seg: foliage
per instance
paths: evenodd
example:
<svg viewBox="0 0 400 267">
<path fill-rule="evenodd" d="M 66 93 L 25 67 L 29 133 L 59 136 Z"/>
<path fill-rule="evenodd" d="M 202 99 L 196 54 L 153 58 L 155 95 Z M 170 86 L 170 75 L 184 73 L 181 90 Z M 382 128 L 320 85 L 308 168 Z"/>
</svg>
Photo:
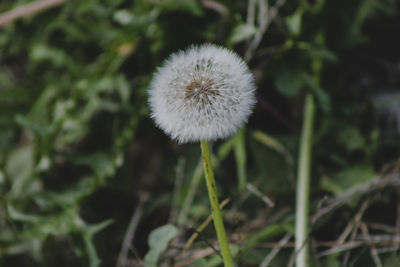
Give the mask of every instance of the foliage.
<svg viewBox="0 0 400 267">
<path fill-rule="evenodd" d="M 157 264 L 160 254 L 166 250 L 171 239 L 177 235 L 178 231 L 175 226 L 171 225 L 164 225 L 151 232 L 148 242 L 150 247 L 149 250 L 145 256 L 144 261 L 145 259 L 146 266 L 157 266 Z"/>
<path fill-rule="evenodd" d="M 210 215 L 204 182 L 197 179 L 200 148 L 196 145 L 177 145 L 155 127 L 148 115 L 147 90 L 153 72 L 169 54 L 194 43 L 213 42 L 233 49 L 245 56 L 254 43 L 255 48 L 247 60 L 256 77 L 258 104 L 247 126 L 236 137 L 214 143 L 216 177 L 220 195 L 232 199 L 224 211 L 236 261 L 242 266 L 259 266 L 272 250 L 267 242 L 277 242 L 287 234 L 293 235 L 296 160 L 305 92 L 311 92 L 315 97 L 317 109 L 313 143 L 311 217 L 332 201 L 341 202 L 311 226 L 310 238 L 317 244 L 311 254 L 316 266 L 336 266 L 347 261 L 347 266 L 375 266 L 377 259 L 370 255 L 371 249 L 388 248 L 378 242 L 373 247 L 365 241 L 365 226 L 371 235 L 382 236 L 388 232 L 372 227 L 384 224 L 398 234 L 398 188 L 393 181 L 364 191 L 364 185 L 374 185 L 377 176 L 396 179 L 395 161 L 400 148 L 399 65 L 400 4 L 396 0 L 276 1 L 116 0 L 70 1 L 2 27 L 0 36 L 0 266 L 115 266 L 131 216 L 140 205 L 144 206 L 132 245 L 134 251 L 124 266 L 139 266 L 144 262 L 171 264 L 174 260 L 183 262 L 192 256 L 193 266 L 217 266 L 222 261 L 213 249 L 214 236 L 210 224 L 179 260 L 178 256 L 191 233 Z M 362 243 L 359 247 L 327 255 L 323 242 L 336 242 L 346 226 L 362 208 L 363 203 L 368 203 L 353 231 L 353 239 Z M 294 252 L 290 247 L 281 249 L 272 259 L 271 266 L 286 266 Z M 0 2 L 0 12 L 4 13 L 31 2 L 24 0 Z M 398 259 L 397 253 L 381 253 L 377 255 L 385 267 Z M 348 202 L 346 189 L 360 188 Z M 153 238 L 161 231 L 168 232 L 157 243 Z M 150 195 L 149 201 L 140 202 L 141 195 Z M 273 207 L 267 205 L 265 199 L 275 202 Z"/>
</svg>

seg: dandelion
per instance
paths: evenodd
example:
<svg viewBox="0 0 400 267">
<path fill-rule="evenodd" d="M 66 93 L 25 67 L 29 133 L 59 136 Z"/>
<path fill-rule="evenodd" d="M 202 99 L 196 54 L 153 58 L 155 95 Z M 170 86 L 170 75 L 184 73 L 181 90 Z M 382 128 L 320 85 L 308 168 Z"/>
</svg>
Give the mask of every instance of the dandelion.
<svg viewBox="0 0 400 267">
<path fill-rule="evenodd" d="M 150 105 L 152 112 L 152 116 L 158 126 L 173 139 L 177 140 L 181 143 L 225 138 L 235 133 L 247 120 L 252 111 L 255 101 L 255 89 L 253 77 L 244 61 L 236 54 L 224 48 L 209 44 L 201 46 L 193 46 L 187 50 L 172 55 L 156 73 L 150 87 Z"/>
<path fill-rule="evenodd" d="M 201 46 L 193 46 L 187 50 L 172 55 L 156 73 L 150 86 L 149 95 L 149 101 L 152 117 L 160 128 L 172 138 L 181 143 L 199 141 L 201 146 L 204 170 L 214 224 L 221 250 L 223 260 L 225 267 L 234 267 L 219 206 L 213 170 L 211 165 L 210 152 L 208 141 L 224 138 L 234 134 L 244 124 L 251 113 L 255 103 L 255 89 L 253 77 L 244 61 L 236 54 L 224 48 L 209 44 Z"/>
</svg>

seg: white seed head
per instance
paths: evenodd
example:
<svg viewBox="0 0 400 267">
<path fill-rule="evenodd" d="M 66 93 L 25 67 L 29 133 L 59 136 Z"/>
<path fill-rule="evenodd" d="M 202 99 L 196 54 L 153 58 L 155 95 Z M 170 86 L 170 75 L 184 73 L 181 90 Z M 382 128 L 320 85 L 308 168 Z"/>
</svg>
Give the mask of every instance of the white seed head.
<svg viewBox="0 0 400 267">
<path fill-rule="evenodd" d="M 149 102 L 153 118 L 158 126 L 174 139 L 182 143 L 204 140 L 213 140 L 227 137 L 233 134 L 244 124 L 251 113 L 255 103 L 255 92 L 254 79 L 245 62 L 236 54 L 224 48 L 208 44 L 200 46 L 193 46 L 185 51 L 180 51 L 170 56 L 155 74 L 149 89 Z"/>
</svg>

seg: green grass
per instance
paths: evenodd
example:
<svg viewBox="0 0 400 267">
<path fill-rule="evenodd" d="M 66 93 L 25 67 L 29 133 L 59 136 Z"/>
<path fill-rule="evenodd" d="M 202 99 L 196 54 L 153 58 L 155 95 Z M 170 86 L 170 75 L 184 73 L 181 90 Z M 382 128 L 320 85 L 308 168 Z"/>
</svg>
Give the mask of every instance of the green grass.
<svg viewBox="0 0 400 267">
<path fill-rule="evenodd" d="M 173 0 L 163 1 L 131 0 L 91 1 L 66 1 L 58 6 L 12 22 L 0 30 L 0 266 L 115 266 L 128 231 L 134 236 L 127 253 L 120 261 L 127 266 L 138 266 L 145 260 L 169 266 L 217 266 L 224 263 L 217 251 L 218 243 L 212 223 L 203 229 L 202 224 L 211 215 L 206 185 L 202 181 L 199 144 L 179 145 L 171 141 L 153 123 L 149 115 L 147 90 L 153 74 L 168 55 L 192 44 L 211 42 L 227 47 L 248 58 L 248 64 L 256 78 L 258 103 L 245 128 L 231 138 L 213 143 L 210 158 L 215 170 L 215 183 L 220 199 L 231 198 L 224 208 L 223 219 L 232 255 L 239 266 L 285 266 L 296 263 L 295 242 L 307 237 L 309 266 L 389 266 L 400 259 L 394 241 L 384 239 L 398 234 L 398 197 L 400 136 L 398 129 L 398 39 L 399 4 L 395 1 L 373 0 L 341 1 L 215 1 Z M 2 14 L 35 1 L 7 0 L 0 3 Z M 188 249 L 182 250 L 188 239 L 201 226 L 198 236 Z M 296 218 L 308 223 L 308 229 L 296 230 Z M 313 97 L 314 119 L 310 124 L 308 104 Z M 134 214 L 139 214 L 134 228 L 127 231 Z M 153 237 L 167 230 L 158 246 Z M 296 200 L 296 185 L 305 185 L 299 192 L 300 199 Z M 296 205 L 306 209 L 296 216 Z"/>
</svg>

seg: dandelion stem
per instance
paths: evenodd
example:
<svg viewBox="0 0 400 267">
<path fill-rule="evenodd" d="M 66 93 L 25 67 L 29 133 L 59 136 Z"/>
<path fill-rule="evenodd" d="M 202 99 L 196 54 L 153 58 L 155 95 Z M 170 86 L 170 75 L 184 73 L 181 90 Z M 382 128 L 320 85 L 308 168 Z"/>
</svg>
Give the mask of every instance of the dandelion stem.
<svg viewBox="0 0 400 267">
<path fill-rule="evenodd" d="M 214 224 L 220 246 L 221 251 L 224 264 L 225 267 L 233 267 L 233 261 L 231 253 L 229 247 L 223 222 L 219 205 L 214 175 L 211 163 L 210 155 L 210 151 L 209 144 L 207 140 L 201 140 L 201 146 L 203 163 L 205 175 L 206 183 L 208 191 L 213 219 Z"/>
<path fill-rule="evenodd" d="M 295 250 L 297 254 L 296 257 L 296 267 L 305 267 L 309 266 L 308 261 L 308 246 L 307 242 L 308 228 L 309 197 L 310 185 L 310 162 L 311 156 L 312 138 L 314 114 L 314 100 L 312 95 L 309 92 L 306 97 L 305 103 L 304 116 L 301 136 L 298 166 L 297 188 L 296 207 L 296 233 Z"/>
</svg>

